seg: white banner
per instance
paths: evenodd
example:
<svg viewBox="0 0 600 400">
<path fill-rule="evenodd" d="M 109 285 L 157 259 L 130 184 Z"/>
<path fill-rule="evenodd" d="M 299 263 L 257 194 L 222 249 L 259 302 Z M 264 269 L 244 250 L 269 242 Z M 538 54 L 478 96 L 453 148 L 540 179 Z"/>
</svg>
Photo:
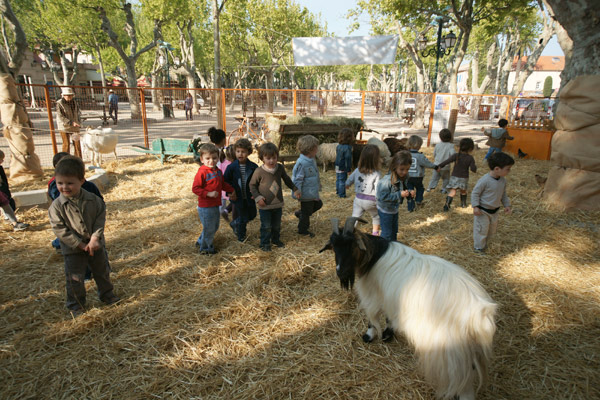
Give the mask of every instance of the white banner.
<svg viewBox="0 0 600 400">
<path fill-rule="evenodd" d="M 430 145 L 436 144 L 440 142 L 439 133 L 441 129 L 448 128 L 450 113 L 451 104 L 453 96 L 451 95 L 440 95 L 436 94 L 433 121 L 431 132 L 430 141 Z"/>
<path fill-rule="evenodd" d="M 343 37 L 305 37 L 293 38 L 292 42 L 295 66 L 353 65 L 370 64 L 394 64 L 396 55 L 398 40 L 398 36 L 365 36 Z"/>
</svg>

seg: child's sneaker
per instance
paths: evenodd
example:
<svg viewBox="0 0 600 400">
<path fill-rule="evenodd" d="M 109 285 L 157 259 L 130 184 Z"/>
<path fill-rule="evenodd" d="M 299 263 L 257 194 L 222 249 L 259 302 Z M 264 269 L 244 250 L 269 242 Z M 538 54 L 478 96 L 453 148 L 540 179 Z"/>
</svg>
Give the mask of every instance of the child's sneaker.
<svg viewBox="0 0 600 400">
<path fill-rule="evenodd" d="M 272 251 L 271 248 L 271 246 L 267 245 L 263 246 L 260 246 L 260 249 L 265 252 L 269 252 Z"/>
<path fill-rule="evenodd" d="M 13 231 L 22 231 L 27 229 L 30 225 L 25 223 L 19 222 L 17 224 L 13 226 Z"/>
<path fill-rule="evenodd" d="M 274 246 L 282 248 L 286 246 L 285 245 L 282 241 L 278 240 L 279 241 L 272 241 L 272 243 Z"/>
<path fill-rule="evenodd" d="M 428 188 L 424 191 L 426 191 L 428 193 L 432 190 Z"/>
<path fill-rule="evenodd" d="M 380 236 L 380 231 L 373 231 L 372 234 L 374 236 Z"/>
<path fill-rule="evenodd" d="M 105 304 L 109 305 L 114 304 L 121 301 L 121 299 L 117 296 L 114 294 L 110 294 L 112 295 L 107 296 L 103 299 L 102 300 Z"/>
<path fill-rule="evenodd" d="M 316 235 L 315 234 L 309 231 L 303 232 L 298 231 L 298 234 L 304 236 L 308 236 L 312 238 Z"/>
<path fill-rule="evenodd" d="M 485 253 L 484 249 L 482 249 L 474 248 L 474 252 L 477 254 L 484 255 L 482 254 L 486 254 Z"/>
</svg>

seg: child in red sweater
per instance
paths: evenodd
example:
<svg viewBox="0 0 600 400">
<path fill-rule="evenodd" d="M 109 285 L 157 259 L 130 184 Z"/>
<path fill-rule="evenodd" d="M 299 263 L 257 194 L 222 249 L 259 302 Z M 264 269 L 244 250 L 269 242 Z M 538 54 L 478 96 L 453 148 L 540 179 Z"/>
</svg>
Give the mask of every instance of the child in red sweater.
<svg viewBox="0 0 600 400">
<path fill-rule="evenodd" d="M 215 234 L 219 227 L 220 216 L 219 207 L 221 204 L 221 190 L 230 193 L 229 198 L 235 200 L 235 193 L 234 188 L 224 182 L 222 171 L 216 167 L 219 160 L 219 150 L 214 144 L 205 144 L 200 147 L 199 152 L 201 165 L 194 179 L 192 190 L 198 197 L 198 202 L 197 211 L 203 227 L 202 233 L 195 244 L 199 249 L 200 254 L 216 254 L 217 252 L 214 247 L 213 242 Z"/>
</svg>

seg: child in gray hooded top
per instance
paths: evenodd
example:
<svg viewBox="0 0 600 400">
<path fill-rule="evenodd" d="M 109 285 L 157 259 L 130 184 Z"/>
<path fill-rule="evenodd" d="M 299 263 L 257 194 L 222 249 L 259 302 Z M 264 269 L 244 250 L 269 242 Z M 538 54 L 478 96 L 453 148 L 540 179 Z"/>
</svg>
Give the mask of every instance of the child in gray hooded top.
<svg viewBox="0 0 600 400">
<path fill-rule="evenodd" d="M 510 171 L 513 164 L 514 166 L 514 159 L 505 153 L 497 152 L 491 155 L 488 162 L 491 171 L 479 179 L 472 191 L 471 200 L 473 208 L 474 220 L 473 237 L 474 235 L 474 248 L 476 252 L 482 252 L 485 248 L 496 231 L 498 219 L 498 211 L 502 205 L 506 214 L 511 212 L 511 205 L 508 197 L 506 194 L 506 182 L 505 177 Z"/>
<path fill-rule="evenodd" d="M 428 160 L 427 157 L 418 151 L 422 147 L 423 139 L 416 135 L 413 135 L 408 138 L 407 146 L 410 151 L 412 158 L 412 163 L 409 172 L 408 183 L 407 181 L 408 190 L 416 190 L 416 198 L 411 198 L 407 199 L 408 212 L 411 212 L 415 210 L 416 206 L 420 206 L 423 200 L 424 189 L 423 182 L 425 172 L 424 168 L 430 168 L 437 169 L 437 166 Z"/>
</svg>

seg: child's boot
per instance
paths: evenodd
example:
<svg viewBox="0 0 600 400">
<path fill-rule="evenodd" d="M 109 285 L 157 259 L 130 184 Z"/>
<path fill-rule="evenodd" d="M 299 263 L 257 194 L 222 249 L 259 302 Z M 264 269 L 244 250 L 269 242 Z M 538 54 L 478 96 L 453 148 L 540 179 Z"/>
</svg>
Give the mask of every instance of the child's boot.
<svg viewBox="0 0 600 400">
<path fill-rule="evenodd" d="M 468 195 L 464 194 L 459 195 L 461 196 L 461 206 L 462 208 L 466 208 L 467 206 L 467 196 Z"/>
<path fill-rule="evenodd" d="M 453 200 L 453 197 L 449 196 L 447 196 L 445 206 L 444 204 L 443 210 L 447 212 L 448 211 L 449 211 L 451 204 Z"/>
</svg>

